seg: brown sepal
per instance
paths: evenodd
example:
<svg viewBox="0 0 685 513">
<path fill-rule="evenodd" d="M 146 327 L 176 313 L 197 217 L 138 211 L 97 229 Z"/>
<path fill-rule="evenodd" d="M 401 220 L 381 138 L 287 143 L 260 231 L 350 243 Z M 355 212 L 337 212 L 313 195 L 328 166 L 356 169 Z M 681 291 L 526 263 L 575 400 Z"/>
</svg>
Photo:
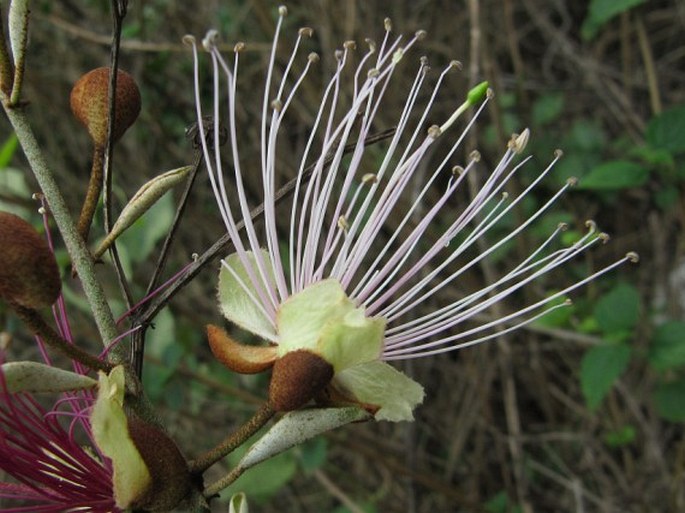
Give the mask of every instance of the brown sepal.
<svg viewBox="0 0 685 513">
<path fill-rule="evenodd" d="M 239 343 L 232 338 L 220 327 L 213 325 L 207 325 L 207 333 L 210 347 L 213 354 L 217 360 L 230 369 L 241 374 L 252 374 L 261 372 L 273 366 L 278 357 L 276 346 L 260 346 L 244 345 Z"/>
<path fill-rule="evenodd" d="M 269 390 L 269 396 L 271 404 L 276 411 L 293 411 L 303 406 L 317 395 L 328 385 L 334 374 L 334 367 L 321 357 L 307 350 L 297 350 L 287 353 L 275 362 L 273 369 Z"/>
<path fill-rule="evenodd" d="M 151 487 L 136 502 L 136 507 L 142 508 L 146 511 L 168 511 L 174 509 L 190 492 L 192 480 L 186 460 L 173 440 L 160 428 L 144 421 L 132 414 L 127 418 L 129 434 L 148 469 L 152 479 Z"/>
</svg>

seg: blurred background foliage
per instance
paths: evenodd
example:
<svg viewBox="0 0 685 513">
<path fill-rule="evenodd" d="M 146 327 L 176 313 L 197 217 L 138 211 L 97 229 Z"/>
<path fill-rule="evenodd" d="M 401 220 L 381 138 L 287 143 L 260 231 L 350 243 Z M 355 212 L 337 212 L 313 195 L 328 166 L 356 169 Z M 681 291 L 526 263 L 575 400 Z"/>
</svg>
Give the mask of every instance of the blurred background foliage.
<svg viewBox="0 0 685 513">
<path fill-rule="evenodd" d="M 254 511 L 412 512 L 461 511 L 497 513 L 542 511 L 631 512 L 685 511 L 685 249 L 683 245 L 685 152 L 685 3 L 678 0 L 594 0 L 581 2 L 534 0 L 299 1 L 290 1 L 284 42 L 302 25 L 316 29 L 310 47 L 322 54 L 319 69 L 297 100 L 280 163 L 283 181 L 295 175 L 297 154 L 318 106 L 318 86 L 334 67 L 333 51 L 346 39 L 381 38 L 383 17 L 390 17 L 398 34 L 425 28 L 430 36 L 419 46 L 437 71 L 454 58 L 464 62 L 464 70 L 449 82 L 454 98 L 442 97 L 435 110 L 449 113 L 473 82 L 489 80 L 497 95 L 469 139 L 465 152 L 478 148 L 487 164 L 496 163 L 511 132 L 531 127 L 529 150 L 535 161 L 520 178 L 519 190 L 548 163 L 555 147 L 565 152 L 545 185 L 552 191 L 573 175 L 581 182 L 544 221 L 497 256 L 492 268 L 475 273 L 464 287 L 480 287 L 492 272 L 536 245 L 560 220 L 573 223 L 569 239 L 583 231 L 583 220 L 593 218 L 614 240 L 530 291 L 531 297 L 544 296 L 635 249 L 642 257 L 639 265 L 611 273 L 574 295 L 574 305 L 498 341 L 440 357 L 408 362 L 403 369 L 425 385 L 428 395 L 413 424 L 352 425 L 297 448 L 247 473 L 231 489 L 246 491 Z M 183 134 L 194 119 L 191 54 L 179 41 L 187 32 L 201 38 L 209 27 L 218 29 L 229 50 L 237 40 L 248 42 L 240 79 L 241 91 L 261 90 L 278 4 L 264 0 L 208 0 L 201 2 L 131 1 L 124 28 L 121 66 L 136 77 L 143 96 L 143 115 L 115 148 L 115 193 L 120 206 L 150 177 L 193 161 L 193 149 Z M 234 376 L 212 361 L 205 342 L 204 324 L 221 322 L 215 302 L 215 266 L 184 289 L 158 317 L 148 337 L 144 383 L 185 453 L 196 456 L 249 416 L 265 392 L 266 376 Z M 78 77 L 92 68 L 109 64 L 110 3 L 99 0 L 34 1 L 25 91 L 30 117 L 75 214 L 84 193 L 90 162 L 89 138 L 69 113 L 69 90 Z M 118 247 L 139 295 L 153 269 L 158 246 L 173 218 L 176 196 L 169 194 L 135 225 Z M 171 269 L 179 269 L 224 233 L 205 177 L 197 183 L 173 253 Z M 29 194 L 37 189 L 7 122 L 0 122 L 0 207 L 39 221 Z M 72 305 L 79 338 L 87 345 L 97 337 L 78 292 L 78 282 L 68 277 L 68 256 L 60 249 L 58 256 L 65 271 L 65 292 Z M 391 127 L 414 75 L 414 60 L 393 81 L 378 129 Z M 240 103 L 247 159 L 258 154 L 260 99 Z M 119 293 L 109 264 L 99 267 L 115 306 Z M 544 198 L 531 195 L 516 214 L 522 219 L 541 204 Z M 247 180 L 255 203 L 259 201 L 257 173 Z M 229 468 L 233 455 L 208 475 L 210 481 Z M 20 337 L 20 327 L 7 317 L 4 329 Z M 289 57 L 286 43 L 277 56 L 283 65 Z M 20 356 L 25 345 L 16 343 L 11 350 Z M 514 298 L 499 314 L 526 298 Z"/>
</svg>

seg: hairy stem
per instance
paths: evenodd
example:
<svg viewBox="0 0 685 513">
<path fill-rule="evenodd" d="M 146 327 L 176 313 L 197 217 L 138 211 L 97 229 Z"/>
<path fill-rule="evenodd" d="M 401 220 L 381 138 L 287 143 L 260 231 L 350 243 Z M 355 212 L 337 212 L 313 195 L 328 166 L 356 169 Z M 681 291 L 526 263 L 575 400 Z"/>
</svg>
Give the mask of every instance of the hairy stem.
<svg viewBox="0 0 685 513">
<path fill-rule="evenodd" d="M 217 495 L 224 489 L 235 481 L 244 473 L 245 469 L 242 467 L 238 466 L 231 471 L 225 476 L 206 487 L 204 492 L 204 496 L 208 499 Z"/>
<path fill-rule="evenodd" d="M 10 305 L 16 314 L 32 332 L 39 336 L 49 346 L 55 349 L 71 359 L 78 362 L 91 369 L 109 372 L 113 366 L 111 363 L 102 360 L 64 339 L 50 326 L 45 321 L 42 317 L 36 310 L 24 307 L 10 301 Z"/>
<path fill-rule="evenodd" d="M 116 325 L 101 284 L 96 278 L 92 258 L 72 219 L 60 190 L 41 150 L 24 112 L 21 108 L 7 108 L 8 100 L 7 95 L 2 95 L 2 102 L 7 116 L 23 149 L 30 166 L 49 205 L 75 269 L 82 283 L 83 289 L 91 309 L 104 346 L 108 345 L 117 335 Z M 112 354 L 115 358 L 118 353 Z"/>
<path fill-rule="evenodd" d="M 216 446 L 197 458 L 189 462 L 189 469 L 192 474 L 201 474 L 211 466 L 241 445 L 269 421 L 275 413 L 268 400 L 257 411 L 253 416 L 236 431 L 229 435 Z M 204 496 L 208 496 L 206 492 Z"/>
</svg>

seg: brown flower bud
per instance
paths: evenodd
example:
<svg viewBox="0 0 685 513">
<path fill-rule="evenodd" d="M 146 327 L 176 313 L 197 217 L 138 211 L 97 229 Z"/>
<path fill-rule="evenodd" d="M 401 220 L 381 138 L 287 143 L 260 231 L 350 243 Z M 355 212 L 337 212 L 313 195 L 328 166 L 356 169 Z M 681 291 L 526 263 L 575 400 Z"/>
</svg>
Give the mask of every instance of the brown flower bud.
<svg viewBox="0 0 685 513">
<path fill-rule="evenodd" d="M 109 72 L 111 68 L 101 67 L 84 74 L 76 83 L 71 92 L 70 103 L 73 114 L 85 125 L 95 145 L 101 147 L 105 147 L 107 134 Z M 141 99 L 139 90 L 133 78 L 126 72 L 118 69 L 116 88 L 115 117 L 113 129 L 113 137 L 114 141 L 118 140 L 137 118 L 141 107 Z"/>
<path fill-rule="evenodd" d="M 303 406 L 326 387 L 334 375 L 333 366 L 321 357 L 307 350 L 298 350 L 287 353 L 274 363 L 269 392 L 270 401 L 275 411 L 290 411 L 295 410 Z"/>
<path fill-rule="evenodd" d="M 34 309 L 52 305 L 59 295 L 61 288 L 61 281 L 59 271 L 54 256 L 47 243 L 28 222 L 13 214 L 0 211 L 0 297 L 25 307 Z"/>
<path fill-rule="evenodd" d="M 152 425 L 133 415 L 127 417 L 129 434 L 149 471 L 152 479 L 152 483 L 149 489 L 136 502 L 136 507 L 149 511 L 168 511 L 176 508 L 183 499 L 189 494 L 191 487 L 191 477 L 186 460 L 173 440 L 159 427 Z"/>
</svg>

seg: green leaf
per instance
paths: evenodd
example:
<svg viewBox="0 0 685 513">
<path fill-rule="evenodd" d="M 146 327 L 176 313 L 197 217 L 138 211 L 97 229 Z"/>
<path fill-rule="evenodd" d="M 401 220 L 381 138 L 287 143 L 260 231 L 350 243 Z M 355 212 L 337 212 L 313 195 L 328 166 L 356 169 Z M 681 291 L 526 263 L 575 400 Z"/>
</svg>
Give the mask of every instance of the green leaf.
<svg viewBox="0 0 685 513">
<path fill-rule="evenodd" d="M 333 377 L 332 385 L 340 389 L 344 396 L 351 396 L 360 402 L 379 406 L 380 408 L 375 414 L 375 419 L 395 422 L 404 421 L 413 421 L 413 409 L 422 402 L 424 397 L 424 391 L 421 385 L 385 362 L 374 361 L 357 365 L 344 370 Z"/>
<path fill-rule="evenodd" d="M 242 492 L 249 497 L 251 502 L 263 503 L 280 491 L 282 491 L 287 483 L 294 477 L 297 471 L 297 462 L 292 453 L 286 452 L 261 463 L 258 467 L 247 470 L 246 472 L 222 493 L 227 495 Z M 229 457 L 229 461 L 234 459 Z"/>
<path fill-rule="evenodd" d="M 186 177 L 192 170 L 193 166 L 186 166 L 184 167 L 172 170 L 155 177 L 144 184 L 134 195 L 122 210 L 117 220 L 109 233 L 93 254 L 93 259 L 98 259 L 111 245 L 117 238 L 137 220 L 142 216 L 167 192 L 176 185 L 184 181 Z"/>
<path fill-rule="evenodd" d="M 319 436 L 302 444 L 300 447 L 300 460 L 302 468 L 306 472 L 311 472 L 320 468 L 326 462 L 328 454 L 328 442 L 326 438 Z"/>
<path fill-rule="evenodd" d="M 630 425 L 625 425 L 618 429 L 606 433 L 603 438 L 607 446 L 615 448 L 620 448 L 632 443 L 635 440 L 637 432 L 634 426 Z"/>
<path fill-rule="evenodd" d="M 591 0 L 587 16 L 581 28 L 581 34 L 584 40 L 591 40 L 597 33 L 601 26 L 619 14 L 628 10 L 637 5 L 644 3 L 647 0 Z"/>
<path fill-rule="evenodd" d="M 352 366 L 378 359 L 381 352 L 385 327 L 385 320 L 381 318 L 366 318 L 363 308 L 356 308 L 354 303 L 348 298 L 339 282 L 334 279 L 326 279 L 311 285 L 291 296 L 281 305 L 278 314 L 277 330 L 279 336 L 278 349 L 281 356 L 288 352 L 301 349 L 309 350 L 323 357 L 337 372 Z"/>
<path fill-rule="evenodd" d="M 563 141 L 562 148 L 569 148 L 569 154 L 571 149 L 589 152 L 600 151 L 604 149 L 607 137 L 604 130 L 600 124 L 596 121 L 582 119 L 573 123 L 570 131 Z"/>
<path fill-rule="evenodd" d="M 655 389 L 653 397 L 655 406 L 658 413 L 661 417 L 669 421 L 678 422 L 685 421 L 685 378 L 674 382 L 661 384 Z"/>
<path fill-rule="evenodd" d="M 649 169 L 639 164 L 632 162 L 619 160 L 606 162 L 594 168 L 579 182 L 579 189 L 602 190 L 616 190 L 641 186 L 646 182 L 649 176 Z"/>
<path fill-rule="evenodd" d="M 640 311 L 640 298 L 639 293 L 636 288 L 631 285 L 622 282 L 609 292 L 600 298 L 595 307 L 594 312 L 594 316 L 597 320 L 599 328 L 606 334 L 611 334 L 632 329 L 637 322 Z"/>
<path fill-rule="evenodd" d="M 653 196 L 655 203 L 662 211 L 666 211 L 674 207 L 680 201 L 680 192 L 678 188 L 674 186 L 666 185 L 660 190 L 655 191 Z"/>
<path fill-rule="evenodd" d="M 651 119 L 646 130 L 646 138 L 650 145 L 656 148 L 664 149 L 672 153 L 678 153 L 685 152 L 685 103 L 665 111 Z"/>
<path fill-rule="evenodd" d="M 232 496 L 229 502 L 229 513 L 249 513 L 249 509 L 245 493 L 240 492 Z"/>
<path fill-rule="evenodd" d="M 257 441 L 250 447 L 239 463 L 240 468 L 248 469 L 320 434 L 350 423 L 370 419 L 370 414 L 361 408 L 353 407 L 345 407 L 341 408 L 331 408 L 300 410 L 287 413 L 275 424 Z"/>
<path fill-rule="evenodd" d="M 22 362 L 10 362 L 2 364 L 0 374 L 4 379 L 8 393 L 25 392 L 63 392 L 95 388 L 98 382 L 87 376 L 36 362 L 24 361 Z"/>
<path fill-rule="evenodd" d="M 116 366 L 108 376 L 103 372 L 99 372 L 99 386 L 98 397 L 91 414 L 91 421 L 93 437 L 98 447 L 104 455 L 112 460 L 113 471 L 112 482 L 117 506 L 123 509 L 127 508 L 147 491 L 151 485 L 152 478 L 146 465 L 131 438 L 128 429 L 128 423 L 123 407 L 125 387 L 123 366 Z"/>
<path fill-rule="evenodd" d="M 522 513 L 522 508 L 515 503 L 507 493 L 506 491 L 502 490 L 487 501 L 484 505 L 484 510 L 488 513 Z"/>
<path fill-rule="evenodd" d="M 556 92 L 543 95 L 538 98 L 533 105 L 532 110 L 532 121 L 535 127 L 540 126 L 553 122 L 558 119 L 563 110 L 564 104 L 564 94 L 560 92 Z"/>
<path fill-rule="evenodd" d="M 18 169 L 10 167 L 0 168 L 0 192 L 11 201 L 5 201 L 0 198 L 0 209 L 20 216 L 26 218 L 35 213 L 35 208 L 30 211 L 25 207 L 16 202 L 10 200 L 13 198 L 26 198 L 30 197 L 32 192 L 30 187 L 27 182 L 25 173 Z"/>
<path fill-rule="evenodd" d="M 236 252 L 223 259 L 219 276 L 218 295 L 220 308 L 224 316 L 239 327 L 270 341 L 276 342 L 278 338 L 275 329 L 266 315 L 255 304 L 250 295 L 259 301 L 259 295 L 252 282 L 246 269 Z M 255 256 L 251 252 L 247 252 L 247 258 L 251 261 L 254 272 L 258 274 L 258 269 Z M 262 257 L 268 270 L 273 268 L 267 251 L 262 251 Z M 269 276 L 269 280 L 273 280 L 273 276 Z M 245 284 L 245 289 L 241 283 Z"/>
<path fill-rule="evenodd" d="M 625 344 L 604 344 L 596 346 L 586 352 L 582 359 L 580 373 L 581 389 L 590 410 L 596 410 L 615 382 L 626 368 L 630 360 L 631 348 Z"/>
<path fill-rule="evenodd" d="M 173 220 L 174 212 L 173 196 L 167 193 L 140 218 L 131 225 L 118 239 L 118 248 L 125 258 L 128 269 L 126 273 L 130 274 L 132 265 L 146 260 L 151 253 L 157 246 L 159 241 L 167 234 Z"/>
<path fill-rule="evenodd" d="M 661 325 L 656 330 L 653 336 L 648 358 L 651 365 L 658 371 L 663 371 L 685 365 L 685 322 L 681 321 L 672 321 Z"/>
<path fill-rule="evenodd" d="M 7 139 L 4 144 L 0 148 L 0 169 L 6 168 L 10 163 L 18 147 L 18 140 L 15 134 L 13 132 Z"/>
</svg>

